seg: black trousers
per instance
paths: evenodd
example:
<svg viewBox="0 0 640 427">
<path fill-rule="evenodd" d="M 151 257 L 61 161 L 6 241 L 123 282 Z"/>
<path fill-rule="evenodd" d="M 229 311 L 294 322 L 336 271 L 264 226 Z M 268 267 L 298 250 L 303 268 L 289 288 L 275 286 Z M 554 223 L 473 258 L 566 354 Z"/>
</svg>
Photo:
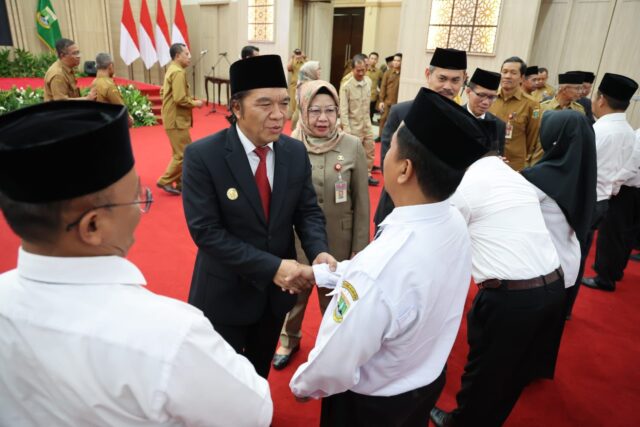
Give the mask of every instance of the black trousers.
<svg viewBox="0 0 640 427">
<path fill-rule="evenodd" d="M 453 426 L 479 426 L 486 427 L 501 426 L 507 418 L 525 386 L 534 378 L 552 376 L 564 323 L 564 303 L 565 293 L 564 282 L 562 278 L 542 287 L 531 289 L 510 291 L 498 289 L 485 289 L 479 291 L 467 316 L 469 353 L 461 382 L 461 388 L 456 397 L 458 406 L 452 413 Z"/>
<path fill-rule="evenodd" d="M 377 110 L 377 102 L 375 101 L 371 102 L 370 103 L 370 120 L 373 121 L 373 116 Z"/>
<path fill-rule="evenodd" d="M 232 346 L 237 353 L 246 357 L 253 365 L 259 375 L 266 379 L 269 373 L 273 356 L 275 352 L 281 329 L 284 322 L 284 318 L 276 318 L 267 306 L 264 314 L 257 323 L 249 325 L 227 325 L 215 323 L 213 325 L 214 329 Z"/>
<path fill-rule="evenodd" d="M 607 215 L 600 224 L 596 246 L 595 270 L 599 277 L 611 283 L 621 280 L 636 239 L 640 231 L 640 188 L 622 186 L 618 194 L 610 199 Z"/>
<path fill-rule="evenodd" d="M 423 387 L 394 396 L 367 396 L 350 391 L 323 398 L 322 403 L 320 427 L 426 427 L 429 422 L 429 414 L 439 397 L 444 387 L 446 379 L 445 370 L 443 370 L 439 377 L 431 383 Z"/>
<path fill-rule="evenodd" d="M 584 245 L 581 245 L 581 253 L 580 266 L 575 285 L 567 289 L 567 295 L 565 309 L 566 315 L 570 315 L 577 297 L 584 271 L 587 256 L 588 256 L 592 243 L 595 231 L 605 217 L 607 213 L 609 205 L 609 200 L 603 200 L 596 203 L 595 210 L 592 219 L 592 224 L 591 229 L 587 234 Z"/>
</svg>

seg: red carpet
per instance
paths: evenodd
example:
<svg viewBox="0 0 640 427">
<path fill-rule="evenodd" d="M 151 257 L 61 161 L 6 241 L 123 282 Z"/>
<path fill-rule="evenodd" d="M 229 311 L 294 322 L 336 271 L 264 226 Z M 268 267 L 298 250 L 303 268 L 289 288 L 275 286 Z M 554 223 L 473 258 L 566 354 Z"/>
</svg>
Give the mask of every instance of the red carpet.
<svg viewBox="0 0 640 427">
<path fill-rule="evenodd" d="M 582 288 L 572 318 L 566 327 L 559 359 L 556 379 L 552 381 L 539 381 L 526 390 L 505 426 L 593 427 L 600 426 L 628 427 L 640 425 L 640 370 L 635 366 L 640 358 L 640 312 L 640 264 L 631 262 L 615 293 L 608 293 Z M 129 258 L 140 267 L 149 282 L 149 288 L 155 292 L 184 300 L 187 296 L 196 249 L 188 233 L 183 215 L 181 199 L 155 190 L 155 182 L 169 161 L 170 147 L 162 127 L 132 129 L 138 171 L 144 184 L 154 188 L 155 202 L 150 212 L 144 216 L 137 232 L 137 242 Z M 288 389 L 288 383 L 297 366 L 304 361 L 313 344 L 320 318 L 314 292 L 303 326 L 304 337 L 301 350 L 294 358 L 293 364 L 283 371 L 272 371 L 270 381 L 275 408 L 274 427 L 313 426 L 319 423 L 319 402 L 297 404 Z M 460 388 L 460 377 L 467 353 L 466 326 L 464 321 L 449 361 L 448 382 L 439 403 L 445 410 L 455 406 L 455 392 Z M 4 222 L 0 219 L 0 272 L 15 267 L 18 242 Z M 194 141 L 227 125 L 221 113 L 205 116 L 208 108 L 195 111 L 195 126 L 191 133 Z M 380 187 L 371 190 L 372 213 L 376 206 L 380 191 Z M 587 263 L 587 274 L 592 274 L 593 253 Z M 472 287 L 468 301 L 476 293 Z"/>
</svg>

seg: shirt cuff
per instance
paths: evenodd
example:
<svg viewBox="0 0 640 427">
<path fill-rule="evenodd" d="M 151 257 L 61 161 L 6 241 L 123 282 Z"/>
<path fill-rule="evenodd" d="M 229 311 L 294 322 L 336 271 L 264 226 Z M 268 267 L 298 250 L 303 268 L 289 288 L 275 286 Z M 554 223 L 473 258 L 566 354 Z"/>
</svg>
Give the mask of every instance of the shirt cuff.
<svg viewBox="0 0 640 427">
<path fill-rule="evenodd" d="M 325 264 L 317 264 L 312 266 L 313 271 L 315 279 L 317 286 L 326 288 L 330 289 L 334 289 L 339 279 L 340 275 L 335 272 L 331 272 L 328 264 L 324 263 Z"/>
</svg>

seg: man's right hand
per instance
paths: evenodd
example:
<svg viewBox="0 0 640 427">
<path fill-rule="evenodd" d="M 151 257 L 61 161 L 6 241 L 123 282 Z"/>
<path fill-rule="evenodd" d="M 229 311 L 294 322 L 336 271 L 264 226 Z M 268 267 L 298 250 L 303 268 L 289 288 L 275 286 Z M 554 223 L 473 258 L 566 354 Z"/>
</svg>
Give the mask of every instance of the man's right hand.
<svg viewBox="0 0 640 427">
<path fill-rule="evenodd" d="M 378 109 L 380 113 L 384 112 L 384 102 L 380 102 L 378 106 Z"/>
<path fill-rule="evenodd" d="M 296 294 L 314 285 L 313 281 L 309 279 L 308 272 L 304 271 L 303 267 L 306 267 L 310 269 L 310 267 L 301 265 L 294 260 L 287 260 L 285 259 L 281 261 L 280 266 L 273 279 L 274 283 L 282 288 L 283 292 L 287 291 L 292 294 Z M 310 275 L 313 275 L 312 270 Z"/>
<path fill-rule="evenodd" d="M 197 108 L 199 108 L 203 106 L 203 101 L 201 100 L 194 100 L 194 103 Z"/>
</svg>

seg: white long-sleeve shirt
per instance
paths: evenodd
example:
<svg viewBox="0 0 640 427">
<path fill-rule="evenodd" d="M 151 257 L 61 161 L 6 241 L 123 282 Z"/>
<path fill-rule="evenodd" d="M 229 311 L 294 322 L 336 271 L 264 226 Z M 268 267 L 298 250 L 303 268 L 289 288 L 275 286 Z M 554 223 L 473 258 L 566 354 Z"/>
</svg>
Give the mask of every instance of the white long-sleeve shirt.
<svg viewBox="0 0 640 427">
<path fill-rule="evenodd" d="M 298 368 L 289 385 L 296 396 L 318 398 L 350 390 L 364 395 L 392 396 L 430 384 L 441 374 L 457 334 L 470 281 L 471 255 L 468 233 L 460 214 L 446 202 L 395 208 L 381 225 L 382 233 L 351 261 L 340 263 L 336 273 L 330 273 L 326 265 L 314 267 L 315 278 L 319 285 L 335 286 L 333 298 L 324 315 L 314 348 L 305 363 Z"/>
<path fill-rule="evenodd" d="M 613 195 L 618 193 L 620 187 L 626 180 L 617 177 L 631 157 L 635 143 L 635 135 L 633 129 L 627 121 L 624 113 L 612 113 L 600 117 L 593 126 L 596 140 L 597 162 L 597 184 L 596 188 L 597 196 L 597 201 L 607 200 Z"/>
<path fill-rule="evenodd" d="M 615 196 L 618 192 L 620 186 L 624 185 L 626 186 L 640 188 L 640 128 L 635 131 L 636 141 L 631 155 L 624 165 L 622 169 L 618 174 L 614 182 L 618 190 L 614 194 Z"/>
<path fill-rule="evenodd" d="M 472 244 L 473 278 L 477 284 L 490 279 L 512 280 L 533 278 L 551 273 L 561 264 L 543 219 L 537 195 L 528 181 L 496 156 L 483 158 L 473 163 L 467 170 L 457 190 L 450 199 L 452 204 L 459 209 L 468 225 Z"/>
<path fill-rule="evenodd" d="M 273 411 L 268 382 L 257 375 L 252 365 L 243 357 L 238 355 L 215 331 L 199 310 L 185 303 L 150 292 L 144 288 L 145 280 L 140 271 L 126 259 L 115 256 L 68 258 L 38 256 L 19 249 L 18 268 L 0 275 L 0 426 L 25 426 L 269 426 Z"/>
</svg>

